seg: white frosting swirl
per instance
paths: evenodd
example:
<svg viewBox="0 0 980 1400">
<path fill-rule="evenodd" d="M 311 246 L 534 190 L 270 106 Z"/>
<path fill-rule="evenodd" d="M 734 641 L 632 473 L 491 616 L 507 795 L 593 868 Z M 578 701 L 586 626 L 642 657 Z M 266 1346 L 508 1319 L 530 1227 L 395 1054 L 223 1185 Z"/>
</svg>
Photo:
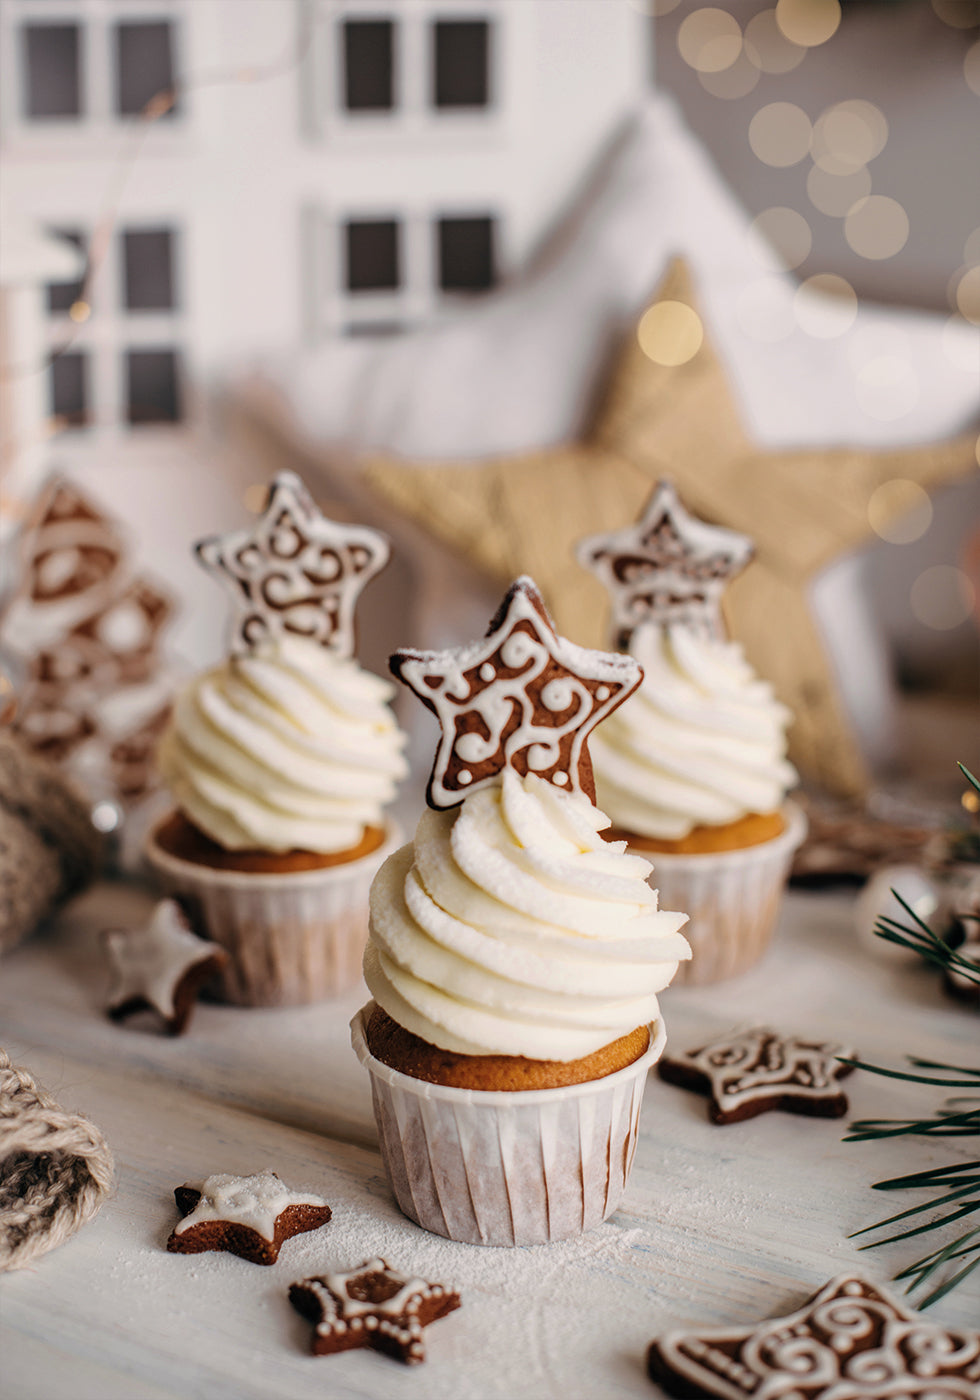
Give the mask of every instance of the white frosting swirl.
<svg viewBox="0 0 980 1400">
<path fill-rule="evenodd" d="M 676 839 L 686 836 L 696 824 L 721 826 L 749 814 L 776 812 L 798 775 L 785 756 L 790 711 L 775 699 L 770 685 L 756 677 L 739 644 L 706 636 L 678 625 L 645 624 L 634 633 L 629 649 L 645 670 L 642 686 L 608 720 L 590 741 L 599 804 L 617 827 L 653 838 Z"/>
<path fill-rule="evenodd" d="M 395 690 L 390 684 L 305 638 L 282 638 L 229 661 L 195 679 L 179 696 L 159 753 L 160 768 L 179 807 L 200 830 L 227 850 L 256 849 L 273 852 L 296 849 L 325 853 L 356 847 L 367 825 L 382 825 L 382 810 L 408 769 L 402 751 L 405 740 L 387 704 Z"/>
<path fill-rule="evenodd" d="M 610 821 L 581 794 L 560 791 L 534 774 L 522 778 L 508 767 L 500 784 L 475 792 L 456 810 L 423 813 L 413 842 L 392 855 L 376 876 L 371 893 L 371 931 L 363 973 L 376 1002 L 399 1024 L 430 1043 L 457 1053 L 518 1055 L 541 1060 L 569 1060 L 583 1057 L 659 1016 L 656 994 L 670 982 L 680 959 L 691 956 L 687 941 L 678 931 L 688 916 L 657 910 L 657 893 L 648 886 L 649 862 L 598 836 Z"/>
</svg>

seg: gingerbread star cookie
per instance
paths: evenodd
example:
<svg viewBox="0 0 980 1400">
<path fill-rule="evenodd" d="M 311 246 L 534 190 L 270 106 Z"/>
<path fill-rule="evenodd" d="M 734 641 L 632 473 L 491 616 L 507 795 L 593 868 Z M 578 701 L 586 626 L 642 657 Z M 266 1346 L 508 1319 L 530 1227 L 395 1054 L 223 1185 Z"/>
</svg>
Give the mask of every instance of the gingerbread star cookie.
<svg viewBox="0 0 980 1400">
<path fill-rule="evenodd" d="M 589 732 L 639 686 L 643 672 L 634 658 L 580 648 L 557 634 L 533 580 L 524 575 L 511 585 L 482 642 L 463 648 L 438 652 L 400 649 L 390 657 L 390 669 L 437 715 L 442 731 L 427 791 L 427 803 L 437 810 L 459 805 L 468 793 L 492 784 L 507 766 L 524 775 L 530 772 L 567 791 L 582 791 L 594 802 L 595 790 L 586 742 Z"/>
<path fill-rule="evenodd" d="M 113 977 L 108 999 L 108 1015 L 119 1021 L 137 1010 L 152 1008 L 160 1014 L 170 1035 L 178 1035 L 186 1028 L 200 989 L 227 964 L 228 956 L 224 949 L 195 935 L 179 904 L 174 899 L 165 899 L 156 904 L 148 921 L 141 927 L 131 930 L 105 930 L 103 938 Z"/>
<path fill-rule="evenodd" d="M 314 1324 L 312 1351 L 319 1356 L 357 1348 L 370 1347 L 411 1365 L 424 1361 L 423 1328 L 461 1306 L 459 1294 L 439 1284 L 400 1274 L 377 1256 L 350 1270 L 306 1278 L 290 1286 L 289 1297 L 295 1309 Z"/>
<path fill-rule="evenodd" d="M 330 1221 L 332 1211 L 319 1195 L 294 1193 L 286 1187 L 275 1172 L 267 1170 L 249 1177 L 238 1177 L 228 1174 L 213 1174 L 198 1185 L 186 1184 L 175 1189 L 175 1200 L 184 1217 L 173 1230 L 167 1242 L 167 1251 L 186 1254 L 227 1250 L 250 1262 L 266 1265 L 275 1264 L 284 1241 L 295 1235 L 316 1229 Z"/>
<path fill-rule="evenodd" d="M 756 1027 L 722 1036 L 690 1052 L 664 1057 L 657 1066 L 661 1079 L 710 1096 L 709 1115 L 716 1124 L 727 1124 L 750 1118 L 773 1108 L 810 1116 L 839 1117 L 847 1113 L 848 1103 L 837 1082 L 851 1072 L 853 1066 L 840 1063 L 839 1058 L 853 1059 L 856 1052 L 839 1044 L 814 1042 L 782 1035 L 766 1027 Z"/>
<path fill-rule="evenodd" d="M 690 629 L 723 639 L 725 634 L 720 601 L 727 583 L 741 571 L 751 559 L 754 545 L 746 535 L 701 521 L 684 508 L 671 481 L 661 480 L 635 525 L 580 540 L 575 550 L 580 563 L 597 575 L 611 597 L 614 645 L 625 650 L 635 629 L 645 623 L 680 623 Z"/>
<path fill-rule="evenodd" d="M 264 640 L 291 635 L 308 638 L 345 658 L 354 654 L 355 644 L 353 615 L 356 601 L 365 584 L 387 564 L 390 552 L 386 537 L 367 527 L 342 525 L 323 516 L 297 474 L 284 470 L 274 477 L 264 511 L 254 528 L 206 539 L 195 545 L 198 558 L 231 592 L 235 609 L 231 648 L 234 653 L 247 652 Z"/>
<path fill-rule="evenodd" d="M 830 1281 L 798 1311 L 751 1326 L 672 1331 L 651 1343 L 647 1358 L 649 1376 L 671 1396 L 724 1400 L 777 1400 L 858 1400 L 975 1400 L 980 1392 L 980 1332 L 949 1330 L 912 1312 L 863 1277 L 844 1274 Z"/>
</svg>

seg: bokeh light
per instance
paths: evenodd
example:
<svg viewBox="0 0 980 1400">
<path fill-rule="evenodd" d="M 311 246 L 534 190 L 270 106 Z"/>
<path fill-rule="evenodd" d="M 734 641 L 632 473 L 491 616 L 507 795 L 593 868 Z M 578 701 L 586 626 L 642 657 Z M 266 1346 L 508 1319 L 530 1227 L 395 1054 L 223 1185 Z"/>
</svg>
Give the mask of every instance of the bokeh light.
<svg viewBox="0 0 980 1400">
<path fill-rule="evenodd" d="M 869 523 L 877 536 L 890 543 L 905 544 L 920 539 L 928 529 L 933 519 L 933 508 L 927 492 L 917 483 L 908 479 L 896 478 L 882 483 L 871 495 L 867 507 Z"/>
<path fill-rule="evenodd" d="M 975 265 L 960 270 L 956 275 L 954 299 L 956 308 L 963 318 L 975 325 L 980 325 L 980 266 Z"/>
<path fill-rule="evenodd" d="M 753 117 L 749 127 L 749 143 L 755 155 L 766 164 L 776 167 L 789 167 L 804 159 L 810 148 L 812 129 L 809 117 L 798 105 L 786 102 L 774 102 L 762 107 Z"/>
<path fill-rule="evenodd" d="M 882 151 L 888 139 L 888 125 L 883 113 L 872 103 L 859 99 L 850 99 L 835 104 L 824 111 L 814 124 L 812 146 L 813 158 L 821 168 L 832 174 L 844 175 L 859 170 Z"/>
<path fill-rule="evenodd" d="M 757 216 L 752 225 L 753 229 L 761 235 L 777 254 L 786 270 L 796 268 L 806 260 L 812 248 L 812 232 L 806 219 L 798 212 L 788 207 L 776 206 L 765 210 Z"/>
<path fill-rule="evenodd" d="M 888 354 L 867 361 L 855 375 L 855 392 L 859 403 L 867 415 L 880 421 L 894 421 L 906 415 L 917 403 L 919 396 L 919 383 L 910 362 L 900 355 Z"/>
<path fill-rule="evenodd" d="M 789 41 L 807 48 L 819 46 L 831 38 L 841 23 L 841 8 L 839 0 L 778 0 L 775 9 L 775 18 L 780 30 Z"/>
<path fill-rule="evenodd" d="M 960 625 L 970 617 L 975 603 L 974 588 L 968 577 L 962 570 L 950 565 L 935 565 L 923 571 L 914 582 L 910 591 L 910 604 L 914 616 L 927 627 L 941 631 L 950 630 Z"/>
<path fill-rule="evenodd" d="M 805 333 L 817 339 L 831 339 L 845 334 L 856 320 L 858 300 L 853 288 L 847 280 L 835 274 L 817 274 L 802 282 L 794 295 L 793 306 L 796 322 Z"/>
<path fill-rule="evenodd" d="M 788 296 L 785 283 L 778 277 L 761 278 L 745 287 L 738 296 L 736 303 L 736 316 L 740 327 L 745 335 L 753 340 L 764 343 L 776 343 L 789 337 L 795 329 L 792 299 Z"/>
<path fill-rule="evenodd" d="M 85 301 L 80 299 L 73 302 L 69 309 L 68 314 L 71 321 L 77 324 L 81 324 L 87 321 L 91 314 L 91 306 Z"/>
<path fill-rule="evenodd" d="M 742 50 L 742 31 L 736 19 L 726 11 L 716 8 L 706 7 L 695 10 L 682 21 L 677 34 L 677 45 L 683 59 L 692 68 L 701 73 L 718 72 L 732 66 Z"/>
<path fill-rule="evenodd" d="M 753 16 L 746 25 L 744 35 L 744 52 L 749 61 L 764 73 L 777 74 L 792 71 L 801 63 L 807 52 L 805 48 L 787 39 L 776 22 L 775 9 L 766 9 Z"/>
<path fill-rule="evenodd" d="M 973 44 L 964 57 L 964 76 L 968 87 L 980 97 L 980 40 Z"/>
<path fill-rule="evenodd" d="M 872 194 L 858 201 L 846 217 L 844 228 L 845 238 L 854 252 L 868 260 L 882 260 L 892 257 L 904 247 L 909 235 L 908 217 L 902 205 L 890 197 Z"/>
<path fill-rule="evenodd" d="M 655 304 L 644 313 L 637 328 L 637 336 L 640 347 L 644 354 L 657 364 L 670 367 L 685 364 L 695 356 L 702 345 L 704 334 L 700 318 L 690 306 L 682 302 L 664 301 Z"/>
<path fill-rule="evenodd" d="M 944 23 L 953 28 L 962 29 L 972 28 L 980 24 L 980 3 L 976 0 L 931 0 L 933 10 Z"/>
<path fill-rule="evenodd" d="M 742 52 L 731 66 L 718 72 L 702 72 L 698 74 L 700 84 L 711 95 L 721 99 L 734 100 L 745 96 L 757 86 L 761 75 L 759 70 Z"/>
<path fill-rule="evenodd" d="M 872 182 L 870 173 L 865 166 L 846 174 L 831 173 L 816 163 L 808 173 L 806 187 L 810 202 L 821 212 L 832 217 L 844 218 L 859 200 L 866 198 L 871 192 Z"/>
</svg>

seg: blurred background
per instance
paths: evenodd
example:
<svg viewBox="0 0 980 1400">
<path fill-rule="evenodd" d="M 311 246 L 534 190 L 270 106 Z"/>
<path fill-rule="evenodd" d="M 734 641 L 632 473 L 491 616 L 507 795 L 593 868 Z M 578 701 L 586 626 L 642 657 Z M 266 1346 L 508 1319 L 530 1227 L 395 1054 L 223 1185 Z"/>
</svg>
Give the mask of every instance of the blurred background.
<svg viewBox="0 0 980 1400">
<path fill-rule="evenodd" d="M 274 469 L 296 466 L 329 508 L 381 524 L 395 535 L 400 560 L 364 601 L 364 659 L 379 670 L 393 644 L 458 641 L 498 594 L 497 586 L 370 495 L 358 468 L 364 453 L 380 449 L 423 461 L 517 454 L 582 435 L 612 359 L 676 254 L 689 260 L 703 314 L 748 429 L 765 451 L 847 445 L 883 450 L 976 436 L 980 402 L 980 4 L 975 0 L 731 0 L 707 7 L 685 0 L 5 0 L 0 9 L 0 282 L 2 589 L 23 603 L 26 525 L 52 472 L 73 483 L 128 540 L 123 582 L 153 578 L 174 605 L 159 663 L 178 674 L 219 654 L 225 614 L 191 563 L 191 541 L 250 518 Z M 976 750 L 980 504 L 976 448 L 929 491 L 900 475 L 867 502 L 867 543 L 813 582 L 813 603 L 864 754 L 879 777 L 903 770 L 911 732 L 892 723 L 900 700 L 938 696 L 961 758 Z M 30 676 L 37 647 L 31 616 L 6 636 L 8 671 Z"/>
</svg>

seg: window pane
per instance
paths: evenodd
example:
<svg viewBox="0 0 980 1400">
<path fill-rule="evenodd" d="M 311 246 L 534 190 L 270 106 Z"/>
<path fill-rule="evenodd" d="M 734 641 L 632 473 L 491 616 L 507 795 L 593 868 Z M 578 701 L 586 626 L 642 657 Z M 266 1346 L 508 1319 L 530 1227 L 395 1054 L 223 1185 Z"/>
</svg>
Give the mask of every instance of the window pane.
<svg viewBox="0 0 980 1400">
<path fill-rule="evenodd" d="M 454 20 L 435 22 L 434 29 L 433 104 L 438 108 L 485 107 L 489 100 L 488 52 L 489 44 L 489 24 L 485 21 Z"/>
<path fill-rule="evenodd" d="M 484 290 L 492 286 L 495 280 L 493 242 L 494 220 L 489 216 L 464 218 L 443 218 L 438 221 L 439 285 L 445 291 L 469 291 Z"/>
<path fill-rule="evenodd" d="M 25 115 L 29 118 L 54 118 L 77 117 L 81 114 L 80 42 L 79 26 L 72 24 L 29 25 L 24 28 Z"/>
<path fill-rule="evenodd" d="M 122 236 L 123 246 L 124 303 L 128 310 L 169 310 L 175 307 L 171 230 L 125 231 Z"/>
<path fill-rule="evenodd" d="M 74 281 L 65 283 L 53 283 L 47 285 L 47 310 L 52 313 L 65 313 L 81 297 L 83 289 L 83 281 Z M 50 231 L 56 236 L 69 241 L 85 253 L 85 239 L 83 234 L 76 230 L 54 229 Z"/>
<path fill-rule="evenodd" d="M 176 353 L 172 350 L 142 350 L 128 352 L 126 356 L 128 420 L 133 424 L 174 421 L 180 420 Z"/>
<path fill-rule="evenodd" d="M 394 220 L 349 221 L 346 225 L 346 288 L 352 292 L 397 289 L 400 283 L 399 256 L 399 228 Z"/>
<path fill-rule="evenodd" d="M 348 21 L 344 23 L 344 59 L 345 107 L 350 111 L 389 110 L 394 106 L 393 79 L 393 22 L 386 20 Z"/>
<path fill-rule="evenodd" d="M 51 413 L 74 426 L 84 425 L 88 420 L 87 385 L 88 370 L 87 356 L 84 352 L 70 351 L 57 356 L 50 366 Z"/>
<path fill-rule="evenodd" d="M 142 23 L 122 23 L 116 26 L 116 112 L 121 115 L 138 115 L 149 100 L 161 91 L 173 87 L 173 42 L 172 25 L 165 22 Z M 172 116 L 177 110 L 179 99 L 164 116 Z"/>
</svg>

